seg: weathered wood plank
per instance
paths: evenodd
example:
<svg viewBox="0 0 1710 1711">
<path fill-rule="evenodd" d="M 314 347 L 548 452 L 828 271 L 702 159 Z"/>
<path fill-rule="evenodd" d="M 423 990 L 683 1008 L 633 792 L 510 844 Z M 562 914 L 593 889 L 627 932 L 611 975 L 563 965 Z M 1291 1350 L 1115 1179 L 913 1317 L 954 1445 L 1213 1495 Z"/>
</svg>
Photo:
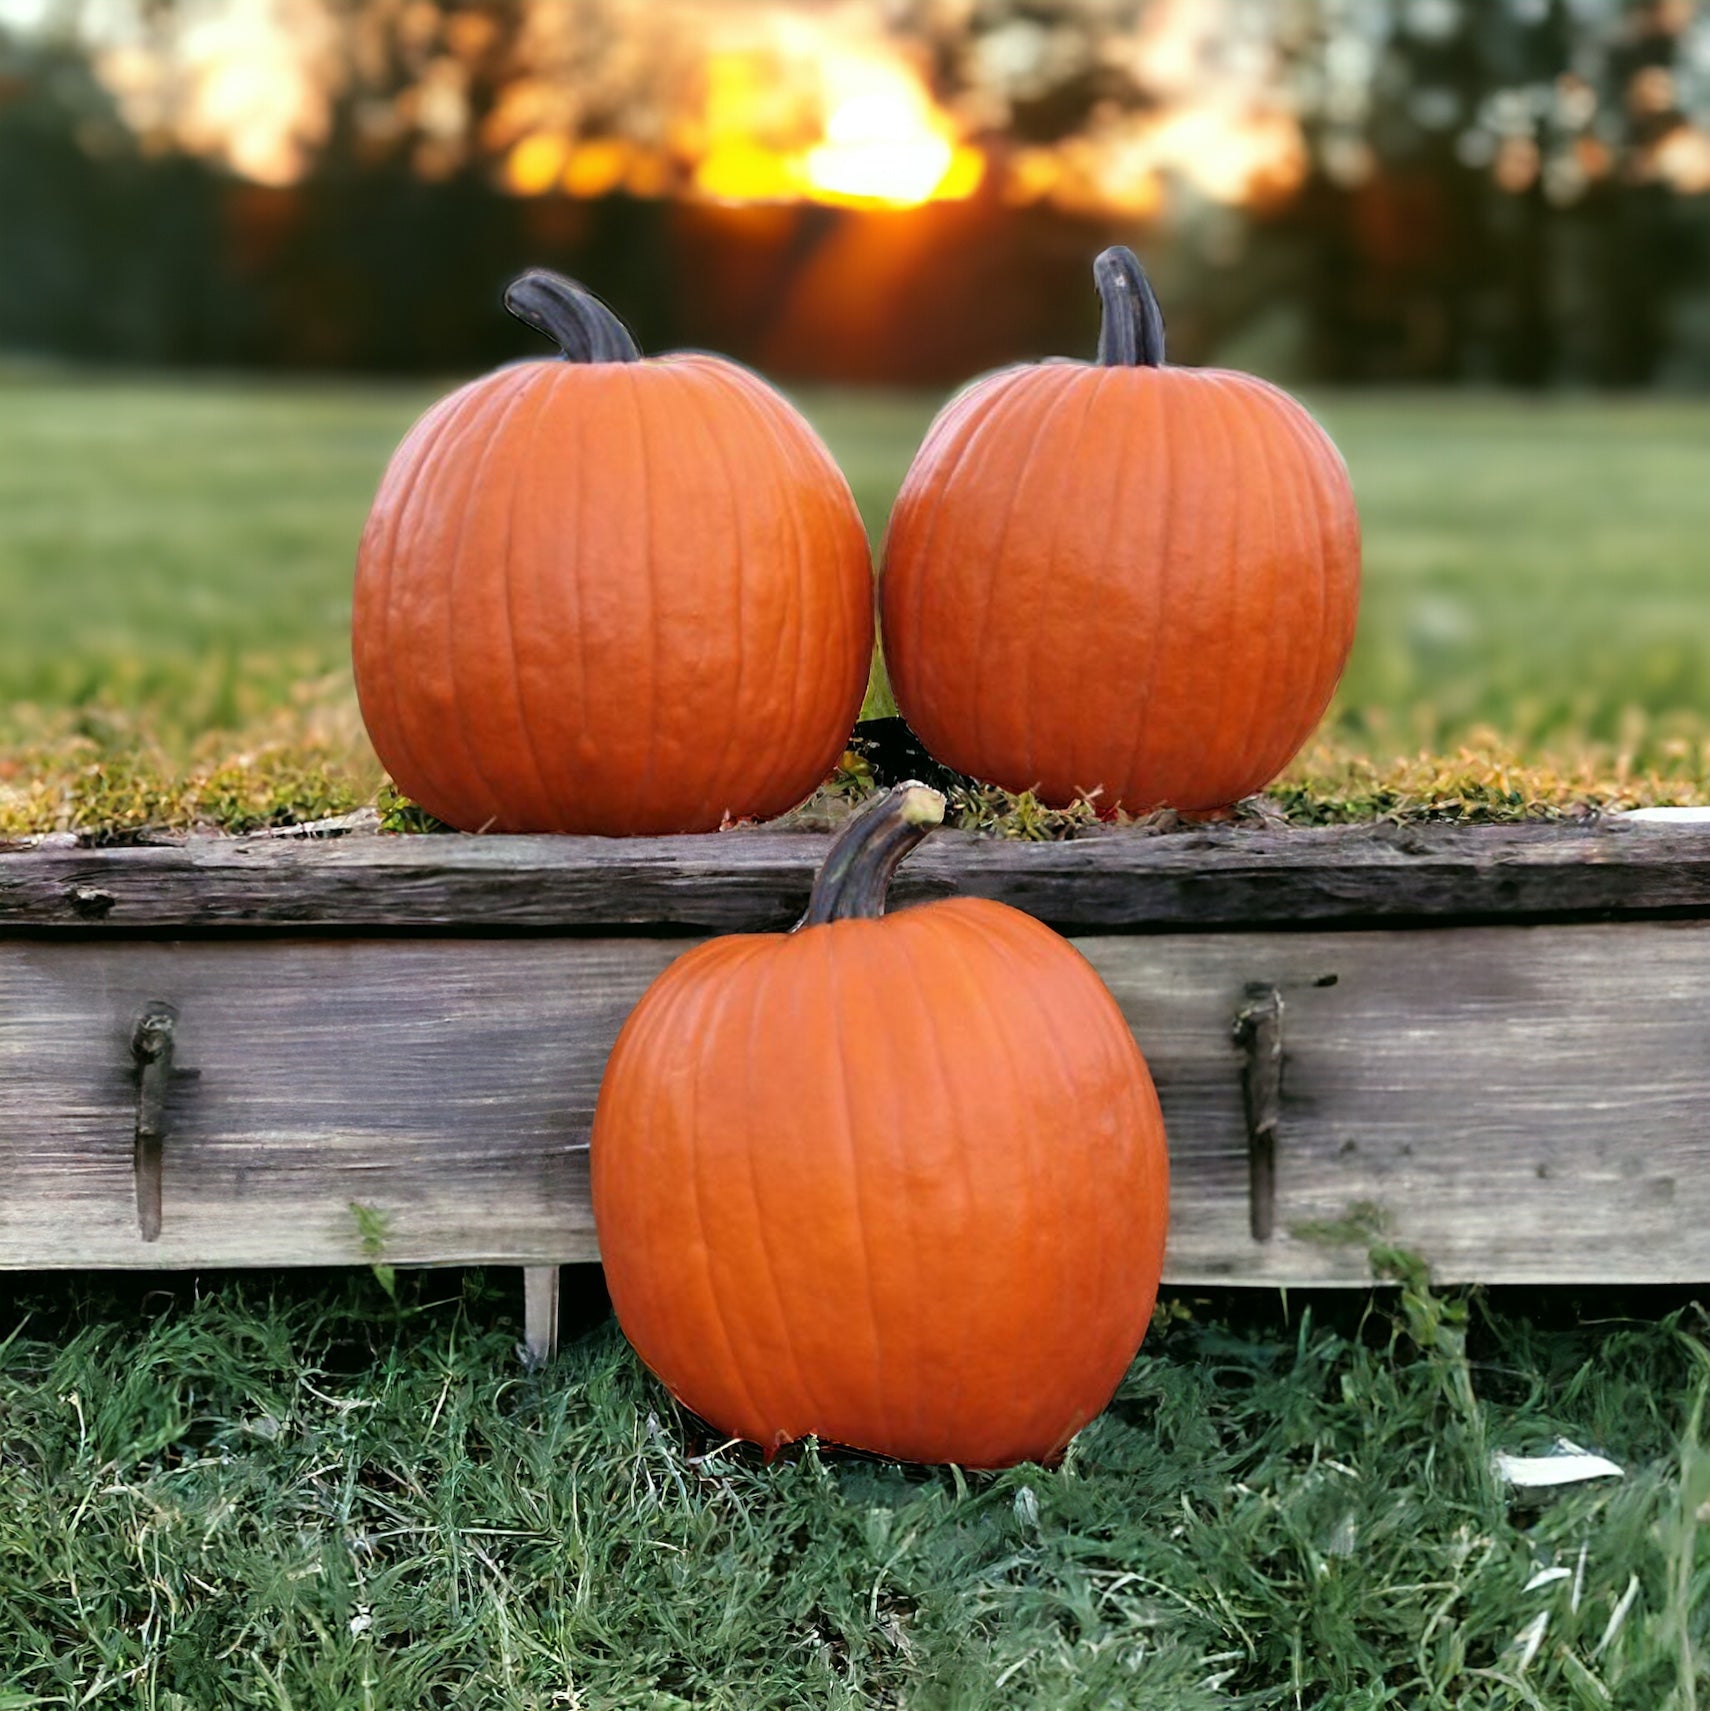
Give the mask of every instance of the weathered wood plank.
<svg viewBox="0 0 1710 1711">
<path fill-rule="evenodd" d="M 1499 1282 L 1700 1281 L 1710 1277 L 1710 922 L 1412 932 L 1084 939 L 1079 945 L 1117 995 L 1156 1071 L 1176 1172 L 1168 1265 L 1174 1281 L 1363 1282 L 1374 1236 L 1423 1254 L 1441 1279 Z M 1237 1046 L 1217 1021 L 1234 1018 L 1253 984 L 1279 991 L 1283 1066 L 1275 1139 L 1274 1238 L 1254 1242 L 1248 1217 L 1249 1158 Z"/>
<path fill-rule="evenodd" d="M 0 932 L 453 929 L 581 932 L 643 928 L 706 932 L 782 928 L 799 915 L 827 841 L 821 834 L 746 829 L 695 837 L 633 839 L 357 835 L 338 839 L 196 838 L 165 846 L 85 850 L 54 844 L 0 854 Z M 1158 836 L 1114 829 L 1059 844 L 1019 844 L 951 832 L 936 834 L 905 866 L 895 889 L 898 903 L 957 892 L 998 898 L 1067 930 L 1095 932 L 1457 919 L 1586 919 L 1668 912 L 1710 914 L 1710 832 L 1703 827 L 1608 820 L 1581 824 L 1359 826 L 1265 831 L 1224 826 Z"/>
<path fill-rule="evenodd" d="M 48 1267 L 362 1263 L 371 1258 L 354 1204 L 367 1208 L 385 1225 L 384 1259 L 397 1264 L 474 1260 L 529 1265 L 595 1258 L 586 1184 L 586 1138 L 602 1063 L 624 1015 L 680 945 L 649 940 L 555 942 L 0 943 L 0 1264 Z M 173 1004 L 175 1077 L 162 1123 L 160 1235 L 146 1243 L 139 1232 L 133 1170 L 138 1091 L 130 1034 L 146 1005 Z"/>
<path fill-rule="evenodd" d="M 384 1258 L 398 1264 L 468 1261 L 540 1266 L 595 1257 L 584 1152 L 601 1065 L 624 1015 L 654 974 L 690 942 L 608 939 L 0 943 L 0 1265 L 43 1267 L 361 1263 L 370 1258 L 353 1201 L 385 1224 Z M 1089 936 L 1078 941 L 1121 1001 L 1159 1081 L 1175 1171 L 1168 1275 L 1175 1281 L 1360 1282 L 1372 1232 L 1424 1254 L 1444 1279 L 1653 1281 L 1710 1279 L 1710 921 L 1414 931 Z M 1274 1127 L 1274 1234 L 1253 1238 L 1237 1015 L 1255 985 L 1281 994 L 1282 1077 Z M 133 1166 L 138 1090 L 131 1029 L 151 1001 L 175 1005 L 176 1078 L 164 1114 L 161 1236 L 144 1243 L 138 1229 Z"/>
</svg>

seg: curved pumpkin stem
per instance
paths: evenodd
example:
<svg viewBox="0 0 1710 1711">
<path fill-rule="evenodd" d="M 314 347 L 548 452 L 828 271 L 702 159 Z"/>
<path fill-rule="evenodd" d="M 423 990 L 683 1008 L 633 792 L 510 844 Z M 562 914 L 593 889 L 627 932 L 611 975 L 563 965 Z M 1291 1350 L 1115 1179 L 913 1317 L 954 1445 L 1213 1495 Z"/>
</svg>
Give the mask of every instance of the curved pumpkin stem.
<svg viewBox="0 0 1710 1711">
<path fill-rule="evenodd" d="M 1147 276 L 1133 251 L 1121 245 L 1105 249 L 1094 261 L 1094 280 L 1102 304 L 1102 320 L 1096 359 L 1100 366 L 1164 366 L 1165 357 L 1165 333 L 1163 317 Z"/>
<path fill-rule="evenodd" d="M 945 798 L 938 792 L 915 781 L 899 785 L 853 819 L 835 840 L 815 880 L 808 908 L 796 929 L 847 919 L 877 919 L 884 914 L 886 894 L 899 862 L 944 820 Z"/>
<path fill-rule="evenodd" d="M 564 360 L 588 363 L 640 361 L 641 352 L 626 327 L 610 308 L 579 284 L 550 270 L 532 269 L 519 276 L 506 290 L 503 304 L 512 315 L 560 344 Z"/>
</svg>

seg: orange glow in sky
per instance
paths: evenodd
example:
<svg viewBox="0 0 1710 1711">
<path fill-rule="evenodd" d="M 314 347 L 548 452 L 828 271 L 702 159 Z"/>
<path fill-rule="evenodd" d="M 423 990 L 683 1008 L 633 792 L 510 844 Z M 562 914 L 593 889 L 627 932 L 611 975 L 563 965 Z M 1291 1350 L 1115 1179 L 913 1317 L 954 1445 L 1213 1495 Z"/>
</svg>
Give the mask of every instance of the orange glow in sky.
<svg viewBox="0 0 1710 1711">
<path fill-rule="evenodd" d="M 617 190 L 653 196 L 675 188 L 708 200 L 737 203 L 814 201 L 839 204 L 900 207 L 968 197 L 978 188 L 987 167 L 982 151 L 963 140 L 957 123 L 935 101 L 906 55 L 867 30 L 836 21 L 774 12 L 739 16 L 741 28 L 715 33 L 694 80 L 694 92 L 670 118 L 669 141 L 649 148 L 617 137 L 570 138 L 555 130 L 522 136 L 505 156 L 505 183 L 518 194 L 566 193 L 591 197 Z"/>
<path fill-rule="evenodd" d="M 1111 51 L 1128 60 L 1162 99 L 1145 110 L 1095 114 L 1086 129 L 1049 145 L 990 150 L 973 138 L 967 117 L 936 99 L 908 45 L 891 38 L 869 5 L 696 5 L 669 12 L 669 0 L 652 0 L 612 39 L 646 58 L 649 26 L 670 36 L 670 52 L 615 103 L 587 62 L 524 68 L 503 95 L 497 170 L 515 195 L 684 195 L 726 203 L 803 202 L 898 208 L 971 197 L 993 173 L 1011 203 L 1046 201 L 1073 212 L 1149 218 L 1166 207 L 1172 180 L 1230 205 L 1282 199 L 1299 187 L 1309 169 L 1304 138 L 1293 114 L 1204 74 L 1219 11 L 1184 0 L 1160 0 L 1131 36 L 1113 36 Z M 327 124 L 330 100 L 348 74 L 327 0 L 211 0 L 186 6 L 166 54 L 142 38 L 113 40 L 102 67 L 138 132 L 170 137 L 257 182 L 286 185 L 302 175 Z M 398 110 L 453 165 L 466 158 L 468 114 L 457 56 L 442 49 Z M 1703 169 L 1690 149 L 1678 145 L 1665 165 L 1672 176 L 1697 180 Z"/>
<path fill-rule="evenodd" d="M 692 176 L 695 189 L 711 199 L 727 201 L 806 200 L 903 206 L 968 196 L 977 188 L 984 171 L 984 156 L 960 141 L 955 123 L 936 104 L 907 60 L 877 43 L 853 42 L 794 23 L 775 45 L 716 50 L 707 60 L 702 148 Z"/>
<path fill-rule="evenodd" d="M 985 170 L 981 152 L 958 141 L 954 128 L 904 62 L 871 54 L 842 53 L 826 58 L 820 71 L 826 105 L 823 139 L 800 156 L 799 169 L 805 195 L 832 201 L 868 201 L 900 206 L 967 197 L 977 188 Z"/>
<path fill-rule="evenodd" d="M 229 0 L 223 5 L 189 12 L 168 56 L 139 41 L 122 36 L 98 55 L 98 64 L 128 121 L 143 135 L 168 131 L 194 152 L 222 156 L 240 176 L 265 184 L 286 184 L 300 177 L 324 121 L 322 56 L 331 45 L 326 16 L 317 0 Z"/>
</svg>

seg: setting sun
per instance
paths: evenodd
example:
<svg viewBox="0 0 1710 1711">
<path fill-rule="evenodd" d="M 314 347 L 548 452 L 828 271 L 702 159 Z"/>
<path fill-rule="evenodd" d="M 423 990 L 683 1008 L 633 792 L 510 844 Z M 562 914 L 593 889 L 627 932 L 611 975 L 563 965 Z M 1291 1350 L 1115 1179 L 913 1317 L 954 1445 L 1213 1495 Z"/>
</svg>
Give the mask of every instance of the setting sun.
<svg viewBox="0 0 1710 1711">
<path fill-rule="evenodd" d="M 824 126 L 825 140 L 808 151 L 802 166 L 810 190 L 830 199 L 910 205 L 936 199 L 958 199 L 974 192 L 983 176 L 984 159 L 977 149 L 958 144 L 952 127 L 905 65 L 896 60 L 840 55 L 826 63 L 823 76 L 830 100 Z"/>
<path fill-rule="evenodd" d="M 728 50 L 710 55 L 706 68 L 705 149 L 695 166 L 694 185 L 705 196 L 720 201 L 817 201 L 902 206 L 967 197 L 979 186 L 986 164 L 979 150 L 960 142 L 954 122 L 936 106 L 921 80 L 902 57 L 868 48 L 849 46 L 828 35 L 791 44 L 794 51 Z"/>
</svg>

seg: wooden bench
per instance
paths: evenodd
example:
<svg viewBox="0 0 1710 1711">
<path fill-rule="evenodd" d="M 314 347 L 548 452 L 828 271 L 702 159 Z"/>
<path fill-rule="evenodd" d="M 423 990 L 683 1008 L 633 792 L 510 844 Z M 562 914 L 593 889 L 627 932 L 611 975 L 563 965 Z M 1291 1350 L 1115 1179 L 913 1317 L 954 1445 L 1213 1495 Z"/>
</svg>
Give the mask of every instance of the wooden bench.
<svg viewBox="0 0 1710 1711">
<path fill-rule="evenodd" d="M 588 1199 L 587 1137 L 604 1057 L 627 1011 L 655 974 L 701 935 L 785 928 L 800 912 L 827 839 L 814 833 L 747 829 L 708 836 L 633 840 L 446 836 L 196 837 L 107 849 L 52 838 L 0 849 L 0 1266 L 15 1268 L 484 1263 L 526 1268 L 529 1344 L 543 1355 L 555 1334 L 557 1266 L 598 1258 Z M 1710 831 L 1616 821 L 1488 827 L 1432 825 L 1094 834 L 1061 844 L 1020 844 L 940 832 L 903 866 L 894 904 L 963 892 L 1012 902 L 1074 938 L 1122 1003 L 1156 1075 L 1171 1140 L 1175 1184 L 1167 1274 L 1171 1282 L 1362 1283 L 1376 1239 L 1418 1252 L 1444 1281 L 1642 1281 L 1710 1278 Z"/>
</svg>

